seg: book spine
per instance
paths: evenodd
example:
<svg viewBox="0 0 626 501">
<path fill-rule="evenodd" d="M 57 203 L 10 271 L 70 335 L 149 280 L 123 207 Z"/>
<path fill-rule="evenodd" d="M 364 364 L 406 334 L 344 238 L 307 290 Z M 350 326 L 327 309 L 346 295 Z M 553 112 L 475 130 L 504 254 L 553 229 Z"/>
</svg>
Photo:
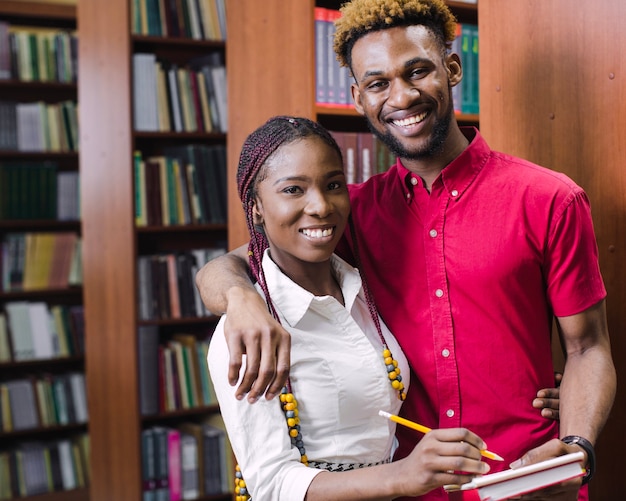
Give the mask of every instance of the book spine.
<svg viewBox="0 0 626 501">
<path fill-rule="evenodd" d="M 328 103 L 328 87 L 326 59 L 327 61 L 328 42 L 326 39 L 326 9 L 321 7 L 316 7 L 314 11 L 315 35 L 315 60 L 316 64 L 315 68 L 316 98 L 316 103 Z"/>
<path fill-rule="evenodd" d="M 178 501 L 182 499 L 181 456 L 180 431 L 173 429 L 169 430 L 167 435 L 168 453 L 168 476 L 170 501 Z"/>
</svg>

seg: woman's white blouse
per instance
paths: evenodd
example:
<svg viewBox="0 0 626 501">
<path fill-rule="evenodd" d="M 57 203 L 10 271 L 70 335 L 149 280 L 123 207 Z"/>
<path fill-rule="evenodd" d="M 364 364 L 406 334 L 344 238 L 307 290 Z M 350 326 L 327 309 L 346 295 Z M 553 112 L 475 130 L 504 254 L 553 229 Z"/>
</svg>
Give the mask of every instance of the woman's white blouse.
<svg viewBox="0 0 626 501">
<path fill-rule="evenodd" d="M 397 391 L 392 390 L 382 356 L 382 344 L 367 308 L 358 271 L 336 256 L 332 258 L 333 270 L 343 292 L 345 307 L 331 296 L 317 297 L 297 285 L 282 273 L 266 252 L 263 263 L 269 291 L 283 326 L 291 335 L 291 359 L 290 380 L 298 405 L 302 436 L 308 459 L 312 461 L 339 463 L 375 463 L 389 458 L 395 446 L 395 423 L 378 415 L 379 409 L 396 414 L 401 406 Z M 225 316 L 218 324 L 211 340 L 208 356 L 209 369 L 232 446 L 253 499 L 260 501 L 302 501 L 313 477 L 323 471 L 302 465 L 299 450 L 291 445 L 284 414 L 278 398 L 268 401 L 262 397 L 254 405 L 234 397 L 235 387 L 230 386 L 227 379 L 229 354 L 223 331 Z M 381 321 L 384 338 L 394 357 L 398 361 L 405 386 L 409 384 L 408 364 L 395 339 Z"/>
</svg>

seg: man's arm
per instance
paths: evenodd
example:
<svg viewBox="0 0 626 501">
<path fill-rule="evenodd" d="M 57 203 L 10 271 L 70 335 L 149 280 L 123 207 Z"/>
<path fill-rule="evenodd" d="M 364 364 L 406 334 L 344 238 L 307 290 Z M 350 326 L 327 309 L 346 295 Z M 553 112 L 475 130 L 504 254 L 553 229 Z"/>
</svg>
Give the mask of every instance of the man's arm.
<svg viewBox="0 0 626 501">
<path fill-rule="evenodd" d="M 246 354 L 246 370 L 236 392 L 237 398 L 242 398 L 248 392 L 248 400 L 252 403 L 265 393 L 267 399 L 271 399 L 280 392 L 287 378 L 290 365 L 290 336 L 271 315 L 264 300 L 255 289 L 248 274 L 247 244 L 223 256 L 214 259 L 205 264 L 196 274 L 196 284 L 205 305 L 210 311 L 217 314 L 228 313 L 224 329 L 230 355 L 228 379 L 233 386 L 237 383 L 242 362 L 242 355 Z"/>
<path fill-rule="evenodd" d="M 560 415 L 560 436 L 579 435 L 595 444 L 599 434 L 605 423 L 614 401 L 616 389 L 616 373 L 611 354 L 609 334 L 607 325 L 605 300 L 602 301 L 581 313 L 573 316 L 558 318 L 559 331 L 566 357 L 564 374 L 560 389 L 561 408 Z"/>
<path fill-rule="evenodd" d="M 564 373 L 560 387 L 560 437 L 577 434 L 595 444 L 605 423 L 614 401 L 616 389 L 616 374 L 610 350 L 610 342 L 606 318 L 606 306 L 604 300 L 581 313 L 571 316 L 558 318 L 558 326 L 562 344 L 566 357 Z M 562 454 L 583 450 L 579 446 L 565 444 L 559 440 L 553 440 L 528 452 L 510 466 L 518 467 Z"/>
</svg>

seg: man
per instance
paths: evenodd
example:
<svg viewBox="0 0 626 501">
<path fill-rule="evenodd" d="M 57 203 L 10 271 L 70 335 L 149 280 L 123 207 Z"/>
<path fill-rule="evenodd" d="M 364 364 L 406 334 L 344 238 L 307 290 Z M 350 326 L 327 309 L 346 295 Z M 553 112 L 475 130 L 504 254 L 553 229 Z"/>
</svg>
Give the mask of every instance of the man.
<svg viewBox="0 0 626 501">
<path fill-rule="evenodd" d="M 462 80 L 460 57 L 448 51 L 455 32 L 455 21 L 444 3 L 438 0 L 355 0 L 343 6 L 335 40 L 335 50 L 354 75 L 352 93 L 357 111 L 367 118 L 370 128 L 399 158 L 388 172 L 350 190 L 356 234 L 348 233 L 340 253 L 359 267 L 369 283 L 381 315 L 402 346 L 415 375 L 402 415 L 433 428 L 466 427 L 486 440 L 490 449 L 505 457 L 505 464 L 491 463 L 492 471 L 580 450 L 585 451 L 589 478 L 594 467 L 593 447 L 611 407 L 616 385 L 605 312 L 605 290 L 600 273 L 588 199 L 582 189 L 563 175 L 490 149 L 477 130 L 459 128 L 454 116 L 451 89 Z M 286 333 L 269 319 L 243 272 L 244 249 L 204 267 L 196 279 L 206 304 L 213 311 L 229 311 L 230 380 L 236 382 L 241 354 L 246 352 L 248 369 L 238 392 L 241 397 L 250 388 L 249 400 L 254 401 L 267 387 L 269 399 L 276 394 L 285 379 L 289 345 Z M 561 391 L 560 425 L 544 420 L 528 404 L 539 388 L 553 385 L 550 333 L 555 316 L 566 359 Z M 544 494 L 553 499 L 576 499 L 580 479 Z M 400 458 L 420 436 L 407 430 L 399 430 Z M 441 489 L 422 499 L 447 499 Z M 586 499 L 586 489 L 581 490 L 580 499 Z M 360 259 L 354 259 L 355 249 L 359 249 Z"/>
</svg>

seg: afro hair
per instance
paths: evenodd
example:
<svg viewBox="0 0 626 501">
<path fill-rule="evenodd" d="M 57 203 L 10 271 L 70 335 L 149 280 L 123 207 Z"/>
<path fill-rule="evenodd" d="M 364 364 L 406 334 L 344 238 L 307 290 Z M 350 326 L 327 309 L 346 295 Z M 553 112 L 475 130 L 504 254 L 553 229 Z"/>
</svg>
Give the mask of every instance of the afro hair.
<svg viewBox="0 0 626 501">
<path fill-rule="evenodd" d="M 366 34 L 380 30 L 401 26 L 422 25 L 431 30 L 439 40 L 443 48 L 449 47 L 456 35 L 456 19 L 443 0 L 353 0 L 342 5 L 341 9 L 341 17 L 335 22 L 336 32 L 334 39 L 334 49 L 342 66 L 351 67 L 351 50 L 356 41 Z"/>
</svg>

